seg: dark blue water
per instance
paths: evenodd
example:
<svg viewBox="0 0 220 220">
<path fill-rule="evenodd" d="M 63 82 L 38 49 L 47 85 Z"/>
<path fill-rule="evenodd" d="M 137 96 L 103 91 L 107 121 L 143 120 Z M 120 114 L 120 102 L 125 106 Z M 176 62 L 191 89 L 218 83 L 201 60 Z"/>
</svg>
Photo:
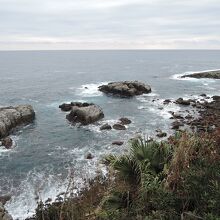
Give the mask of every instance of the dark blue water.
<svg viewBox="0 0 220 220">
<path fill-rule="evenodd" d="M 1 84 L 0 97 L 0 106 L 24 104 L 32 104 L 36 112 L 36 119 L 34 123 L 18 130 L 11 135 L 17 146 L 9 151 L 0 148 L 0 194 L 11 194 L 12 198 L 6 206 L 15 218 L 22 219 L 31 214 L 36 205 L 35 197 L 39 197 L 44 200 L 49 197 L 53 198 L 60 192 L 65 191 L 68 173 L 74 171 L 76 183 L 80 184 L 82 178 L 93 176 L 96 170 L 104 168 L 97 163 L 103 155 L 110 153 L 119 153 L 126 150 L 128 146 L 117 147 L 111 145 L 112 141 L 119 140 L 127 141 L 131 137 L 141 133 L 147 136 L 155 136 L 155 129 L 159 128 L 170 133 L 170 115 L 167 111 L 181 111 L 180 107 L 173 104 L 163 107 L 162 101 L 167 98 L 190 97 L 198 97 L 202 92 L 209 95 L 220 94 L 220 80 L 202 80 L 190 79 L 180 80 L 177 74 L 183 74 L 187 72 L 220 69 L 220 51 L 39 51 L 37 52 L 0 52 L 0 80 Z M 87 127 L 72 127 L 65 119 L 66 113 L 61 112 L 58 105 L 66 101 L 81 101 L 95 102 L 103 108 L 106 117 L 99 124 L 116 122 L 120 117 L 125 116 L 132 120 L 126 131 L 111 131 L 99 132 L 100 125 L 91 125 Z M 153 90 L 151 94 L 129 99 L 121 99 L 106 96 L 97 91 L 97 86 L 105 82 L 120 80 L 139 80 L 151 85 Z M 96 157 L 92 160 L 86 160 L 85 156 L 89 151 Z M 152 99 L 159 99 L 153 103 Z M 84 89 L 85 85 L 89 89 Z"/>
</svg>

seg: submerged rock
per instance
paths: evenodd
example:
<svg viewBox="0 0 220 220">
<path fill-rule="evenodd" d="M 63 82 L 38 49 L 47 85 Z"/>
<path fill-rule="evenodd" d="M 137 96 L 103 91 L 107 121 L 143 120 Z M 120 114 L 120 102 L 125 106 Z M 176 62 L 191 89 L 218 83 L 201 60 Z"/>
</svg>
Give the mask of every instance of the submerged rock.
<svg viewBox="0 0 220 220">
<path fill-rule="evenodd" d="M 160 131 L 156 136 L 160 138 L 168 136 L 167 135 L 167 133 L 165 132 Z"/>
<path fill-rule="evenodd" d="M 70 122 L 76 123 L 80 123 L 83 125 L 87 125 L 95 122 L 103 118 L 104 118 L 104 114 L 101 108 L 101 107 L 98 106 L 93 104 L 86 105 L 82 104 L 81 106 L 76 105 L 72 106 L 71 111 L 66 117 Z"/>
<path fill-rule="evenodd" d="M 32 106 L 30 105 L 20 105 L 16 107 L 12 107 L 0 108 L 0 138 L 3 138 L 9 135 L 10 131 L 17 126 L 22 125 L 20 124 L 25 124 L 29 123 L 33 121 L 35 117 L 35 113 Z"/>
<path fill-rule="evenodd" d="M 112 145 L 116 145 L 120 146 L 124 144 L 124 142 L 122 141 L 116 141 L 112 142 Z"/>
<path fill-rule="evenodd" d="M 182 76 L 181 78 L 191 77 L 192 78 L 199 78 L 197 79 L 204 78 L 219 79 L 220 79 L 220 70 L 215 70 L 217 71 L 210 71 L 195 73 Z"/>
<path fill-rule="evenodd" d="M 151 92 L 151 88 L 150 86 L 140 82 L 136 81 L 125 81 L 121 82 L 113 82 L 109 83 L 106 85 L 99 86 L 99 91 L 103 92 L 107 94 L 110 94 L 123 97 L 130 97 L 138 95 L 141 95 L 145 93 L 149 93 Z"/>
</svg>

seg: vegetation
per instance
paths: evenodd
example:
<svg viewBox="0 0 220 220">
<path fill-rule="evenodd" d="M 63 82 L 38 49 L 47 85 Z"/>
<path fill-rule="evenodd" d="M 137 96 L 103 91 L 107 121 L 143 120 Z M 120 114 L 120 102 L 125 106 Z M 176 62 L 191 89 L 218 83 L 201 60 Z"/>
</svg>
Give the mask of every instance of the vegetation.
<svg viewBox="0 0 220 220">
<path fill-rule="evenodd" d="M 89 183 L 89 187 L 82 190 L 77 197 L 69 198 L 63 201 L 52 204 L 46 204 L 40 203 L 37 209 L 35 219 L 40 220 L 56 220 L 60 219 L 71 220 L 91 219 L 106 220 L 141 219 L 139 220 L 165 219 L 207 219 L 209 220 L 220 219 L 220 141 L 213 135 L 204 134 L 200 136 L 183 132 L 184 133 L 178 133 L 164 142 L 147 141 L 140 139 L 131 141 L 131 146 L 128 154 L 120 156 L 109 155 L 103 160 L 109 166 L 109 177 L 98 177 Z"/>
</svg>

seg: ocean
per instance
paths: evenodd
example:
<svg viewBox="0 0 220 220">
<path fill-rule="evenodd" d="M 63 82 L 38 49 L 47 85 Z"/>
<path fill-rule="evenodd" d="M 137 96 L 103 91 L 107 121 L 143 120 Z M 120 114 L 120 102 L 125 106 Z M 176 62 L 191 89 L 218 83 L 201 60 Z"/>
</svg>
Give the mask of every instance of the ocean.
<svg viewBox="0 0 220 220">
<path fill-rule="evenodd" d="M 140 134 L 146 137 L 155 137 L 157 128 L 170 134 L 174 133 L 170 128 L 171 121 L 169 111 L 179 112 L 183 109 L 176 104 L 163 105 L 163 99 L 176 99 L 180 97 L 189 98 L 198 98 L 200 94 L 205 93 L 210 96 L 215 95 L 220 95 L 220 81 L 211 79 L 181 79 L 180 76 L 192 72 L 220 69 L 220 51 L 216 50 L 141 50 L 137 51 L 133 50 L 114 50 L 106 51 L 22 51 L 0 52 L 0 80 L 1 84 L 0 95 L 0 106 L 15 106 L 19 104 L 31 104 L 36 112 L 36 118 L 33 124 L 18 128 L 11 134 L 16 146 L 10 150 L 0 149 L 0 195 L 12 195 L 11 199 L 5 206 L 14 219 L 24 219 L 34 213 L 37 197 L 44 201 L 50 198 L 55 199 L 58 194 L 66 190 L 69 175 L 73 173 L 76 186 L 82 188 L 83 178 L 91 178 L 95 176 L 97 171 L 105 172 L 105 167 L 98 162 L 105 155 L 110 153 L 119 154 L 128 150 L 127 142 L 131 138 Z M 106 117 L 97 124 L 86 126 L 72 126 L 66 119 L 66 113 L 61 111 L 58 107 L 63 102 L 79 101 L 92 102 L 101 106 Z M 122 99 L 104 95 L 97 90 L 98 86 L 104 83 L 123 80 L 137 80 L 149 84 L 152 88 L 152 93 L 147 94 L 128 99 Z M 125 131 L 100 131 L 99 126 L 107 122 L 111 124 L 115 123 L 121 117 L 128 117 L 132 122 Z M 110 143 L 117 140 L 126 142 L 123 146 L 114 146 Z M 95 156 L 91 161 L 84 158 L 89 151 Z"/>
</svg>

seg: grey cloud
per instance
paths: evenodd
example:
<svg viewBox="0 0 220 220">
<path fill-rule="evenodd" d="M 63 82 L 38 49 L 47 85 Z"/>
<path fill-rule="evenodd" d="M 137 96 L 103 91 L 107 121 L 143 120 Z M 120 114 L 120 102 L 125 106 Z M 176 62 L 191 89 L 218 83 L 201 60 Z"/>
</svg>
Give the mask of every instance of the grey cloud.
<svg viewBox="0 0 220 220">
<path fill-rule="evenodd" d="M 107 48 L 123 48 L 132 42 L 132 46 L 147 48 L 152 44 L 155 48 L 159 48 L 165 45 L 169 48 L 184 48 L 186 47 L 195 48 L 195 42 L 200 42 L 208 48 L 220 48 L 220 3 L 216 0 L 196 0 L 192 1 L 188 0 L 131 0 L 66 0 L 62 1 L 54 0 L 0 0 L 0 49 L 7 49 L 7 45 L 20 49 L 22 45 L 26 49 L 39 48 L 40 49 L 58 47 L 66 47 L 74 49 L 80 47 L 103 48 L 105 43 Z"/>
</svg>

